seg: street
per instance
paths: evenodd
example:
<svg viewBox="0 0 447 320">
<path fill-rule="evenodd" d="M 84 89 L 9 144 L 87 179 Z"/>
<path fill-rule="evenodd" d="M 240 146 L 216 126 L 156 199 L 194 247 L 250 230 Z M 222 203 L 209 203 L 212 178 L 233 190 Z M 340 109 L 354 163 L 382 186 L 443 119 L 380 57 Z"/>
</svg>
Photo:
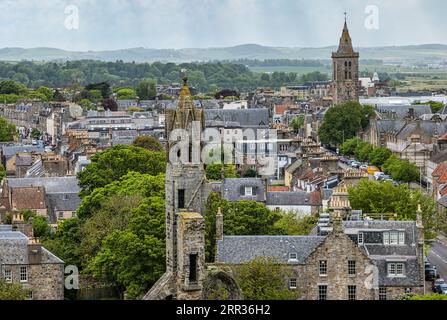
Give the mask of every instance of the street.
<svg viewBox="0 0 447 320">
<path fill-rule="evenodd" d="M 441 278 L 446 279 L 447 279 L 447 246 L 443 245 L 438 241 L 434 241 L 436 242 L 433 242 L 429 253 L 428 258 L 431 264 L 435 265 L 439 274 Z"/>
</svg>

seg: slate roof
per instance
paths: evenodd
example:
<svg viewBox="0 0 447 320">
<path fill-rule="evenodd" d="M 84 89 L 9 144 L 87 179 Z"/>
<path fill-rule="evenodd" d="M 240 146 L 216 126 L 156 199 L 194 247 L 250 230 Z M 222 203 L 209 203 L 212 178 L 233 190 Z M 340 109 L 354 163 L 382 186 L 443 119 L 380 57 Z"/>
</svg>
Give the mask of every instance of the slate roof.
<svg viewBox="0 0 447 320">
<path fill-rule="evenodd" d="M 259 126 L 268 128 L 269 124 L 269 110 L 266 108 L 261 108 L 257 109 L 204 109 L 205 122 L 207 127 L 240 127 L 244 128 L 251 127 L 256 128 L 261 127 Z"/>
<path fill-rule="evenodd" d="M 42 147 L 30 145 L 15 145 L 11 146 L 3 145 L 2 148 L 2 155 L 7 159 L 18 153 L 33 152 L 44 152 L 44 148 Z"/>
<path fill-rule="evenodd" d="M 9 188 L 40 186 L 44 186 L 46 194 L 59 193 L 79 193 L 80 189 L 77 178 L 74 176 L 68 176 L 64 177 L 50 177 L 28 178 L 6 178 Z"/>
<path fill-rule="evenodd" d="M 400 131 L 403 127 L 405 125 L 405 121 L 401 120 L 393 120 L 386 119 L 382 120 L 377 120 L 377 131 L 379 132 L 392 133 L 396 133 Z"/>
<path fill-rule="evenodd" d="M 374 220 L 372 221 L 344 221 L 344 232 L 349 235 L 356 235 L 360 231 L 364 232 L 364 239 L 374 239 L 380 241 L 365 241 L 364 245 L 359 246 L 370 258 L 379 270 L 379 286 L 420 286 L 420 268 L 417 258 L 417 230 L 415 221 L 388 221 Z M 381 241 L 382 232 L 396 230 L 405 231 L 405 245 L 383 245 Z M 405 277 L 387 277 L 387 262 L 398 262 L 400 261 L 405 262 Z M 368 232 L 368 236 L 365 235 Z"/>
<path fill-rule="evenodd" d="M 267 192 L 267 198 L 266 205 L 275 205 L 296 206 L 311 206 L 320 205 L 321 199 L 319 201 L 310 193 L 303 191 L 291 191 L 287 192 Z"/>
<path fill-rule="evenodd" d="M 289 258 L 289 253 L 297 253 L 297 263 L 302 264 L 307 257 L 321 244 L 325 237 L 317 236 L 224 236 L 222 240 L 218 240 L 217 245 L 218 249 L 217 254 L 217 262 L 231 264 L 239 264 L 248 262 L 257 257 L 265 256 L 266 257 L 271 257 L 283 263 L 287 263 Z"/>
<path fill-rule="evenodd" d="M 250 200 L 261 202 L 265 202 L 265 185 L 263 179 L 259 178 L 226 178 L 223 182 L 221 187 L 221 191 L 222 197 L 229 201 Z M 245 187 L 256 187 L 256 194 L 252 196 L 241 195 L 241 188 Z"/>
<path fill-rule="evenodd" d="M 29 263 L 28 256 L 29 252 L 28 243 L 28 237 L 22 233 L 18 231 L 12 231 L 11 226 L 6 227 L 6 228 L 2 225 L 0 225 L 0 265 L 25 265 Z M 64 262 L 42 246 L 41 263 L 44 264 L 63 264 Z"/>
<path fill-rule="evenodd" d="M 410 108 L 414 110 L 414 117 L 418 117 L 424 114 L 428 114 L 431 113 L 431 109 L 430 105 L 380 105 L 380 104 L 376 106 L 376 110 L 381 114 L 385 116 L 390 115 L 388 114 L 393 114 L 395 115 L 397 119 L 403 119 L 409 115 Z"/>
<path fill-rule="evenodd" d="M 55 211 L 76 211 L 81 203 L 81 199 L 77 193 L 54 193 L 56 194 L 51 194 L 47 195 L 48 202 L 48 206 L 49 206 Z"/>
</svg>

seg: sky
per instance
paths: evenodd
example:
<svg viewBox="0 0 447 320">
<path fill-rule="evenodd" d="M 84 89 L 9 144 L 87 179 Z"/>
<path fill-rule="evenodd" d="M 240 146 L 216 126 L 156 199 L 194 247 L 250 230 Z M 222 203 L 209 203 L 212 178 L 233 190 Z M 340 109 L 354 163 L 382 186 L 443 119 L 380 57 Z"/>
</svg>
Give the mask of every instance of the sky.
<svg viewBox="0 0 447 320">
<path fill-rule="evenodd" d="M 294 47 L 323 47 L 337 44 L 340 36 L 346 10 L 349 29 L 355 46 L 360 47 L 438 43 L 447 44 L 447 20 L 445 16 L 447 1 L 443 0 L 0 0 L 0 47 L 50 47 L 76 51 L 98 50 L 110 50 L 139 47 L 152 48 L 195 48 L 224 47 L 250 43 L 271 46 Z"/>
</svg>

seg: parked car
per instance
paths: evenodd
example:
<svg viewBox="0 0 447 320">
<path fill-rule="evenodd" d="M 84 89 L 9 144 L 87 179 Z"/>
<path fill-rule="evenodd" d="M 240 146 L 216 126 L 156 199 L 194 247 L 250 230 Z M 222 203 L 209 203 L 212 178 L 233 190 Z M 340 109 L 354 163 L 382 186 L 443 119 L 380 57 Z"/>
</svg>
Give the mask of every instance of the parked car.
<svg viewBox="0 0 447 320">
<path fill-rule="evenodd" d="M 426 268 L 425 271 L 425 280 L 428 281 L 434 281 L 436 278 L 436 270 L 431 267 L 430 268 Z"/>
<path fill-rule="evenodd" d="M 436 286 L 436 290 L 435 292 L 439 294 L 447 294 L 447 284 L 443 283 L 444 284 L 440 284 Z"/>
<path fill-rule="evenodd" d="M 385 176 L 385 173 L 378 171 L 380 172 L 376 172 L 373 174 L 375 179 L 378 180 L 379 180 L 380 177 Z"/>
<path fill-rule="evenodd" d="M 445 283 L 444 279 L 440 278 L 435 280 L 434 280 L 432 284 L 432 291 L 435 292 L 436 292 L 437 286 L 441 284 L 445 284 Z"/>
<path fill-rule="evenodd" d="M 359 169 L 366 172 L 368 169 L 368 165 L 363 164 L 363 165 L 360 166 Z"/>
<path fill-rule="evenodd" d="M 353 161 L 351 164 L 352 167 L 355 168 L 359 168 L 361 164 L 359 162 Z"/>
<path fill-rule="evenodd" d="M 382 175 L 376 180 L 383 181 L 392 181 L 392 180 L 391 176 L 387 175 Z"/>
</svg>

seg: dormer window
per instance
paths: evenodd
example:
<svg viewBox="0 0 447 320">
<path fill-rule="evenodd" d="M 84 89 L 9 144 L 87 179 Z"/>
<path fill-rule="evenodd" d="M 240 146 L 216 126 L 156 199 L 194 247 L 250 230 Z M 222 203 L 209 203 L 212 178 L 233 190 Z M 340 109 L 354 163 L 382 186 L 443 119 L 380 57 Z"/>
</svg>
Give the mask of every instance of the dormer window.
<svg viewBox="0 0 447 320">
<path fill-rule="evenodd" d="M 383 244 L 386 245 L 404 245 L 405 243 L 405 232 L 401 231 L 388 231 L 383 233 Z"/>
<path fill-rule="evenodd" d="M 360 245 L 364 244 L 364 236 L 363 232 L 359 232 L 358 235 L 358 244 Z"/>
<path fill-rule="evenodd" d="M 405 272 L 404 263 L 389 263 L 388 266 L 388 277 L 405 277 Z"/>
<path fill-rule="evenodd" d="M 245 187 L 244 190 L 244 195 L 247 196 L 252 196 L 253 194 L 253 187 Z"/>
<path fill-rule="evenodd" d="M 289 260 L 297 260 L 297 253 L 289 253 Z"/>
</svg>

